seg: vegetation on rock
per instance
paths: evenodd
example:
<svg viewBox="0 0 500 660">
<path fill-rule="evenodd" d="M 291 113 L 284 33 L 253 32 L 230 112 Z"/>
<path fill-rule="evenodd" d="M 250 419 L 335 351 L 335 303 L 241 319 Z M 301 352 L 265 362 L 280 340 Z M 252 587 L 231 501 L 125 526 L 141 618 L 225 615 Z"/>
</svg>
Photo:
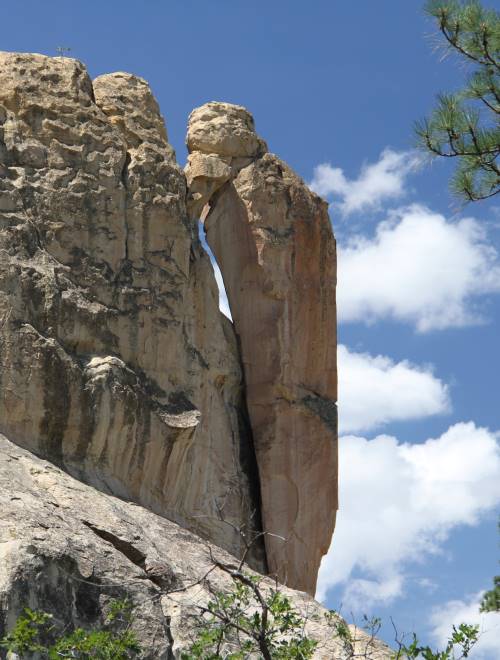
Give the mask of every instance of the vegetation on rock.
<svg viewBox="0 0 500 660">
<path fill-rule="evenodd" d="M 215 593 L 206 607 L 201 608 L 197 617 L 199 625 L 194 627 L 197 638 L 188 651 L 182 654 L 182 660 L 211 659 L 243 660 L 249 657 L 261 657 L 265 660 L 285 660 L 289 658 L 308 660 L 312 657 L 318 642 L 305 635 L 305 619 L 293 606 L 289 598 L 277 588 L 265 594 L 259 584 L 259 578 L 239 571 L 233 573 L 234 587 L 229 593 Z"/>
<path fill-rule="evenodd" d="M 233 589 L 227 592 L 215 592 L 211 601 L 193 614 L 195 621 L 193 628 L 196 638 L 188 649 L 181 653 L 181 660 L 246 660 L 252 658 L 267 660 L 311 660 L 319 643 L 305 634 L 307 619 L 295 609 L 289 598 L 277 588 L 263 592 L 259 578 L 241 571 L 232 571 Z M 79 628 L 69 633 L 54 630 L 51 615 L 26 608 L 24 614 L 19 617 L 13 630 L 0 641 L 0 645 L 23 658 L 39 657 L 49 660 L 68 658 L 107 660 L 123 660 L 142 657 L 142 650 L 130 626 L 132 619 L 130 604 L 126 601 L 113 601 L 103 628 L 87 631 Z M 454 629 L 444 649 L 433 651 L 430 646 L 421 645 L 415 633 L 411 642 L 408 646 L 396 638 L 398 649 L 392 656 L 394 660 L 460 660 L 468 657 L 479 636 L 478 626 L 462 624 Z M 380 629 L 381 619 L 365 619 L 364 629 L 369 633 L 368 642 L 359 648 L 354 632 L 335 611 L 325 614 L 334 636 L 338 638 L 345 660 L 363 659 L 376 660 L 381 657 L 371 643 Z"/>
<path fill-rule="evenodd" d="M 132 617 L 130 604 L 126 600 L 120 601 L 116 600 L 111 603 L 108 614 L 103 627 L 89 630 L 78 628 L 68 633 L 56 630 L 50 614 L 25 608 L 23 615 L 18 618 L 14 627 L 0 642 L 0 646 L 4 647 L 8 652 L 16 654 L 22 658 L 29 658 L 35 654 L 39 657 L 55 660 L 62 658 L 75 658 L 84 660 L 92 658 L 98 660 L 125 660 L 139 656 L 141 650 L 138 642 L 130 627 Z"/>
</svg>

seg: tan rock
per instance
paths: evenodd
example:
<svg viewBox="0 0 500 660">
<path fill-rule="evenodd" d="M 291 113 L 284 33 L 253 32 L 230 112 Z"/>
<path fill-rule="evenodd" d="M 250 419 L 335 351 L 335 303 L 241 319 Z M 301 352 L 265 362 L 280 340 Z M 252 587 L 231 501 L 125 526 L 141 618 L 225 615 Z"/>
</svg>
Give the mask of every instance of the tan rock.
<svg viewBox="0 0 500 660">
<path fill-rule="evenodd" d="M 177 165 L 158 106 L 145 80 L 119 72 L 90 80 L 83 64 L 73 59 L 0 52 L 0 433 L 102 490 L 139 503 L 239 554 L 243 545 L 237 528 L 261 529 L 260 500 L 267 530 L 276 534 L 266 539 L 270 570 L 288 584 L 313 592 L 320 558 L 329 545 L 336 503 L 334 243 L 325 207 L 285 165 L 272 156 L 255 132 L 251 115 L 238 105 L 211 103 L 192 112 L 188 136 L 191 152 L 186 177 Z M 209 239 L 222 267 L 237 330 L 218 312 L 218 292 L 210 261 L 198 239 L 197 217 L 206 214 Z M 251 562 L 262 571 L 266 566 L 262 548 L 255 547 Z M 246 397 L 244 401 L 241 359 L 245 370 Z M 249 408 L 253 437 L 246 419 Z M 259 484 L 253 438 L 259 465 Z"/>
<path fill-rule="evenodd" d="M 336 319 L 335 296 L 336 274 L 335 244 L 326 203 L 317 196 L 275 155 L 259 152 L 257 135 L 250 139 L 254 124 L 242 107 L 210 103 L 192 112 L 187 141 L 193 163 L 198 152 L 221 153 L 222 136 L 232 135 L 230 154 L 236 159 L 254 154 L 251 163 L 233 168 L 234 178 L 223 186 L 208 202 L 205 224 L 207 239 L 221 269 L 240 346 L 245 375 L 246 396 L 259 469 L 264 530 L 269 533 L 265 540 L 269 571 L 291 586 L 314 594 L 320 559 L 329 546 L 334 526 L 337 503 Z"/>
<path fill-rule="evenodd" d="M 175 165 L 176 163 L 174 150 L 169 144 L 164 121 L 157 102 L 152 93 L 147 82 L 143 78 L 122 72 L 118 72 L 101 76 L 95 79 L 92 84 L 96 103 L 109 119 L 111 124 L 119 129 L 120 133 L 125 139 L 129 152 L 133 150 L 135 157 L 146 159 L 154 155 Z"/>
<path fill-rule="evenodd" d="M 266 143 L 259 138 L 255 132 L 253 117 L 244 107 L 227 103 L 211 102 L 193 110 L 189 118 L 187 145 L 190 152 L 197 151 L 231 157 L 255 157 L 267 151 Z"/>
<path fill-rule="evenodd" d="M 232 168 L 224 161 L 230 161 L 231 159 L 227 157 L 220 157 L 214 154 L 204 154 L 200 152 L 194 152 L 188 156 L 188 163 L 185 169 L 188 187 L 187 208 L 189 216 L 194 220 L 200 218 L 204 206 L 216 191 L 220 187 L 231 178 L 232 172 Z"/>
<path fill-rule="evenodd" d="M 92 84 L 83 65 L 74 59 L 0 52 L 0 430 L 17 443 L 69 470 L 73 475 L 108 492 L 140 503 L 238 554 L 242 540 L 232 527 L 219 519 L 221 506 L 228 523 L 259 527 L 253 450 L 242 403 L 242 378 L 236 341 L 231 324 L 219 313 L 217 288 L 210 261 L 199 243 L 197 226 L 187 215 L 185 177 L 175 160 L 157 104 L 144 80 L 124 73 L 101 76 Z M 264 568 L 263 555 L 256 550 L 253 565 Z"/>
</svg>

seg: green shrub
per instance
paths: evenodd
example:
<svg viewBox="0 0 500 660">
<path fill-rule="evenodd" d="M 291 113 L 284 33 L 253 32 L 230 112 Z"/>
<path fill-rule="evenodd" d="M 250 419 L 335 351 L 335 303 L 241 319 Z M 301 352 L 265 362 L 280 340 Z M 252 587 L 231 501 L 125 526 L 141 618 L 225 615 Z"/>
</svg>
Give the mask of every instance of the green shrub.
<svg viewBox="0 0 500 660">
<path fill-rule="evenodd" d="M 35 653 L 49 660 L 58 660 L 62 658 L 108 660 L 126 660 L 137 656 L 141 649 L 134 634 L 130 629 L 131 620 L 131 606 L 127 600 L 111 602 L 110 610 L 102 628 L 87 630 L 79 628 L 67 634 L 57 630 L 53 623 L 53 618 L 50 614 L 25 608 L 24 613 L 17 620 L 13 630 L 0 641 L 0 646 L 24 659 Z"/>
</svg>

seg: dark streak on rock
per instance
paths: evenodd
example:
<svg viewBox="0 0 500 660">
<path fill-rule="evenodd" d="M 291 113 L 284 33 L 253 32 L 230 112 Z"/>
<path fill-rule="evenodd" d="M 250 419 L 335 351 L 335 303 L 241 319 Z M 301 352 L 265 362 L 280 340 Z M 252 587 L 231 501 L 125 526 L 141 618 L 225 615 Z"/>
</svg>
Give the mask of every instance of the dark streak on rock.
<svg viewBox="0 0 500 660">
<path fill-rule="evenodd" d="M 338 417 L 338 411 L 336 402 L 332 401 L 331 399 L 325 398 L 315 393 L 306 396 L 302 399 L 302 403 L 311 411 L 320 417 L 324 424 L 336 434 L 337 433 Z"/>
</svg>

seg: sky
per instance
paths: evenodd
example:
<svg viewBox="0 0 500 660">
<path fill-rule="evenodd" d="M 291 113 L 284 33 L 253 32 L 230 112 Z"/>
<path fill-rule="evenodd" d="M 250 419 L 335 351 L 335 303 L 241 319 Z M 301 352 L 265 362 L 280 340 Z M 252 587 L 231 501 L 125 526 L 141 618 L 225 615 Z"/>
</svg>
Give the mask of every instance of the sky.
<svg viewBox="0 0 500 660">
<path fill-rule="evenodd" d="M 55 54 L 58 46 L 71 48 L 70 54 L 86 63 L 92 77 L 112 71 L 128 71 L 147 78 L 159 102 L 180 164 L 186 161 L 184 138 L 189 111 L 207 101 L 221 100 L 245 105 L 254 114 L 257 128 L 270 147 L 330 202 L 330 213 L 338 244 L 340 472 L 340 511 L 332 545 L 320 571 L 318 595 L 329 608 L 341 610 L 348 620 L 377 615 L 385 621 L 380 634 L 390 643 L 394 637 L 391 616 L 400 634 L 415 631 L 426 644 L 442 645 L 454 622 L 480 622 L 482 635 L 472 657 L 485 660 L 500 659 L 500 615 L 478 616 L 478 601 L 498 570 L 497 520 L 500 507 L 500 350 L 500 211 L 493 201 L 461 207 L 446 189 L 452 164 L 426 161 L 415 149 L 412 123 L 429 112 L 439 91 L 458 89 L 466 72 L 456 61 L 439 57 L 432 23 L 423 15 L 421 0 L 265 0 L 142 0 L 85 0 L 18 0 L 5 4 L 0 30 L 0 49 Z"/>
</svg>

